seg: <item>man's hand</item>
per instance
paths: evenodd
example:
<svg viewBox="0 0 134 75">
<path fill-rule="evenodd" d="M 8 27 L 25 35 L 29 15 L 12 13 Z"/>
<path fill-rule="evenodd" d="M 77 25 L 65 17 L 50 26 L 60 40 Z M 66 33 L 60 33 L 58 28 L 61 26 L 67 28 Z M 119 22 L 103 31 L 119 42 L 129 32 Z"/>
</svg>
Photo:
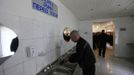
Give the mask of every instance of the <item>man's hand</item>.
<svg viewBox="0 0 134 75">
<path fill-rule="evenodd" d="M 64 63 L 70 63 L 69 60 L 69 58 L 65 58 L 64 61 Z"/>
</svg>

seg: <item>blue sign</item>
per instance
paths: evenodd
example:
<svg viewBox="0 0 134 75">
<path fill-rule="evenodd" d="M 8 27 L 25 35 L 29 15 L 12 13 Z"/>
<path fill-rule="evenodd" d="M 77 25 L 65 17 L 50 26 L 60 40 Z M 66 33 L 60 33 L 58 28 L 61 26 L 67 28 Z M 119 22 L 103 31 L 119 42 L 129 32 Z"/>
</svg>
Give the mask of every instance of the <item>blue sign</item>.
<svg viewBox="0 0 134 75">
<path fill-rule="evenodd" d="M 57 18 L 58 16 L 58 9 L 57 5 L 52 2 L 53 1 L 47 0 L 32 0 L 32 5 L 33 9 L 35 9 L 42 12 Z"/>
</svg>

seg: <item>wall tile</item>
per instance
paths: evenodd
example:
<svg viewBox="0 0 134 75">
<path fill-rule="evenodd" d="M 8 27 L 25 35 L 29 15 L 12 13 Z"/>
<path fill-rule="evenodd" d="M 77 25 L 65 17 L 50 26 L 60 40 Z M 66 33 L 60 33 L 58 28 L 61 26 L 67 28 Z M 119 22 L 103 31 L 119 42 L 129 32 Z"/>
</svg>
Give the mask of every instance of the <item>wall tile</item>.
<svg viewBox="0 0 134 75">
<path fill-rule="evenodd" d="M 36 73 L 36 62 L 33 60 L 28 61 L 24 62 L 24 75 L 35 75 Z"/>
<path fill-rule="evenodd" d="M 0 75 L 4 75 L 3 72 L 0 71 Z"/>
<path fill-rule="evenodd" d="M 24 75 L 23 72 L 23 64 L 18 64 L 20 65 L 17 65 L 11 68 L 4 70 L 4 75 Z"/>
<path fill-rule="evenodd" d="M 3 65 L 0 65 L 0 72 L 4 71 L 3 70 Z"/>
</svg>

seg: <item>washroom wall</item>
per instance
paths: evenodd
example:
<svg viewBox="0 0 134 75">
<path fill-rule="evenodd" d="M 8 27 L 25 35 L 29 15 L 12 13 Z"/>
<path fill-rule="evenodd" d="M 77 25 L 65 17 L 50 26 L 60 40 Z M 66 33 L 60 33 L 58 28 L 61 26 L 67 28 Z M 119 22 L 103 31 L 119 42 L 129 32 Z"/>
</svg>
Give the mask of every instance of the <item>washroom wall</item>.
<svg viewBox="0 0 134 75">
<path fill-rule="evenodd" d="M 32 0 L 1 0 L 0 3 L 0 23 L 5 26 L 15 31 L 18 36 L 19 40 L 19 46 L 17 52 L 3 64 L 1 65 L 0 66 L 0 75 L 35 75 L 43 68 L 47 65 L 54 61 L 56 59 L 61 55 L 68 51 L 70 49 L 75 45 L 73 42 L 65 42 L 63 38 L 63 31 L 65 27 L 68 27 L 72 29 L 78 29 L 77 25 L 79 24 L 79 20 L 73 15 L 71 11 L 67 8 L 58 0 L 50 0 L 53 1 L 58 7 L 58 18 L 55 18 L 51 16 L 45 14 L 36 10 L 32 9 Z M 38 56 L 31 57 L 27 57 L 26 50 L 27 47 L 33 48 L 37 51 L 36 54 Z"/>
<path fill-rule="evenodd" d="M 78 28 L 82 36 L 90 43 L 91 47 L 93 47 L 92 42 L 93 41 L 92 34 L 92 26 L 94 22 L 100 22 L 109 21 L 113 21 L 115 25 L 115 51 L 114 56 L 118 57 L 122 57 L 129 58 L 129 57 L 134 58 L 134 49 L 133 51 L 134 47 L 133 45 L 134 43 L 134 38 L 133 40 L 134 36 L 133 34 L 134 30 L 134 20 L 133 18 L 128 16 L 129 17 L 118 17 L 114 18 L 104 19 L 90 20 L 80 21 L 80 25 L 79 23 Z M 123 32 L 122 30 L 123 28 Z"/>
<path fill-rule="evenodd" d="M 134 58 L 134 49 L 133 51 L 134 47 L 134 34 L 133 36 L 134 30 L 134 19 L 131 17 L 126 17 L 122 18 L 117 18 L 113 21 L 115 21 L 116 30 L 115 28 L 116 31 L 115 35 L 116 34 L 117 39 L 115 43 L 116 44 L 115 47 L 116 51 L 115 49 L 115 56 L 124 57 L 130 57 Z"/>
</svg>

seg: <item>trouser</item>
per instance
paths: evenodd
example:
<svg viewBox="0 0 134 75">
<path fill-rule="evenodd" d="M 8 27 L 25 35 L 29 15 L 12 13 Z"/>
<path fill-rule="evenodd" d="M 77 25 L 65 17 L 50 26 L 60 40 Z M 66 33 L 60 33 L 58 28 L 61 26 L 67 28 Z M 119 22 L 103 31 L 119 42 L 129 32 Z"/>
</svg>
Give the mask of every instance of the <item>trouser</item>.
<svg viewBox="0 0 134 75">
<path fill-rule="evenodd" d="M 103 56 L 104 57 L 105 57 L 106 49 L 106 47 L 100 47 L 99 49 L 99 53 L 100 57 L 102 52 Z"/>
<path fill-rule="evenodd" d="M 93 65 L 87 66 L 83 69 L 82 67 L 83 75 L 95 75 L 95 64 L 91 64 Z"/>
</svg>

